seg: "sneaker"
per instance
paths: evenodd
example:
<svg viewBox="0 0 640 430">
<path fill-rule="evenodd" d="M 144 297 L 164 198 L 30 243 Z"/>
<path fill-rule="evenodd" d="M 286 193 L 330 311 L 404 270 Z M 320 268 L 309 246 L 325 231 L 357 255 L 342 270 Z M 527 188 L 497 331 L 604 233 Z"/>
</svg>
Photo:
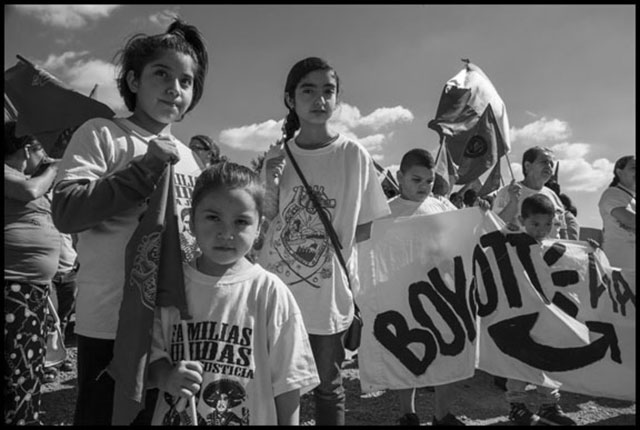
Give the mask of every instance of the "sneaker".
<svg viewBox="0 0 640 430">
<path fill-rule="evenodd" d="M 407 413 L 398 419 L 397 421 L 399 426 L 418 426 L 420 425 L 420 421 L 418 416 L 414 413 Z"/>
<path fill-rule="evenodd" d="M 60 365 L 60 370 L 64 372 L 69 372 L 75 369 L 74 368 L 74 367 L 70 361 L 66 360 Z"/>
<path fill-rule="evenodd" d="M 519 425 L 527 426 L 548 425 L 542 421 L 540 416 L 531 412 L 523 403 L 511 403 L 511 409 L 509 415 L 509 420 Z"/>
<path fill-rule="evenodd" d="M 51 368 L 46 368 L 43 377 L 43 383 L 51 383 L 55 382 L 58 374 L 57 369 L 54 367 L 49 367 Z"/>
<path fill-rule="evenodd" d="M 558 404 L 545 404 L 540 407 L 538 414 L 543 422 L 545 422 L 549 425 L 574 426 L 578 424 L 562 411 L 562 410 Z"/>
<path fill-rule="evenodd" d="M 448 413 L 445 417 L 440 420 L 436 419 L 435 415 L 434 417 L 433 415 L 432 425 L 435 426 L 466 426 L 466 424 L 460 420 L 454 415 L 450 413 Z"/>
</svg>

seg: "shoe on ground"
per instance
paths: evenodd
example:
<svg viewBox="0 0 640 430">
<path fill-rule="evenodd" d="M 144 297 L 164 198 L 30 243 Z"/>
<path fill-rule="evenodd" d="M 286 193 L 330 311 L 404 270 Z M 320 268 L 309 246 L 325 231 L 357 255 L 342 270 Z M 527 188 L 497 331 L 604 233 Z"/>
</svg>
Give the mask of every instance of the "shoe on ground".
<svg viewBox="0 0 640 430">
<path fill-rule="evenodd" d="M 541 425 L 543 426 L 548 424 L 542 421 L 540 416 L 532 412 L 527 408 L 525 404 L 521 403 L 511 403 L 511 407 L 509 415 L 509 420 L 516 424 L 524 426 L 537 426 Z"/>
<path fill-rule="evenodd" d="M 398 419 L 397 421 L 399 426 L 418 426 L 420 425 L 420 421 L 418 416 L 414 413 L 407 413 Z"/>
<path fill-rule="evenodd" d="M 433 415 L 432 425 L 435 426 L 465 426 L 466 424 L 454 415 L 450 413 L 446 415 L 440 420 L 439 420 L 434 416 Z"/>
<path fill-rule="evenodd" d="M 51 383 L 55 382 L 57 377 L 58 373 L 57 369 L 55 367 L 51 367 L 45 369 L 43 377 L 43 383 Z"/>
<path fill-rule="evenodd" d="M 540 407 L 538 414 L 541 420 L 542 421 L 549 425 L 574 426 L 578 424 L 562 411 L 562 410 L 558 404 L 545 404 Z"/>
<path fill-rule="evenodd" d="M 74 370 L 74 367 L 70 361 L 66 360 L 60 365 L 60 370 L 64 372 L 69 372 Z"/>
</svg>

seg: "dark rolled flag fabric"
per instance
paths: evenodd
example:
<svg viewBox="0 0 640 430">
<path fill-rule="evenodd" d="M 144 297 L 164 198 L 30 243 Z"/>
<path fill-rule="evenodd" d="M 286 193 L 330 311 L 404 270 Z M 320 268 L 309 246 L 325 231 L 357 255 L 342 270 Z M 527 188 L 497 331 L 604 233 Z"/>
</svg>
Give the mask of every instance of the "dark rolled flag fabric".
<svg viewBox="0 0 640 430">
<path fill-rule="evenodd" d="M 478 178 L 496 164 L 499 158 L 505 155 L 505 145 L 495 119 L 491 105 L 488 105 L 476 124 L 466 134 L 466 139 L 464 150 L 458 164 L 458 177 L 457 184 L 466 184 Z"/>
<path fill-rule="evenodd" d="M 447 185 L 447 195 L 449 194 L 456 183 L 458 179 L 458 167 L 452 162 L 451 156 L 447 147 L 446 142 L 442 141 L 438 152 L 436 156 L 436 161 L 435 172 L 440 175 Z"/>
<path fill-rule="evenodd" d="M 7 109 L 7 96 L 17 112 L 16 136 L 22 136 L 28 134 L 34 135 L 42 144 L 48 154 L 54 153 L 54 145 L 60 134 L 69 129 L 74 129 L 90 119 L 98 117 L 105 118 L 113 118 L 116 114 L 106 105 L 72 89 L 50 73 L 18 55 L 19 62 L 4 72 L 5 110 L 5 118 Z"/>
<path fill-rule="evenodd" d="M 114 406 L 112 420 L 112 425 L 129 425 L 144 406 L 147 387 L 147 374 L 152 336 L 154 314 L 156 307 L 174 306 L 178 308 L 183 319 L 190 319 L 187 308 L 182 265 L 182 257 L 178 229 L 173 166 L 168 166 L 161 178 L 159 185 L 150 197 L 148 207 L 127 245 L 125 253 L 125 282 L 114 348 L 113 358 L 107 369 L 115 381 Z"/>
<path fill-rule="evenodd" d="M 478 197 L 483 197 L 487 195 L 500 188 L 501 184 L 501 167 L 500 158 L 498 160 L 489 174 L 480 190 L 478 192 Z"/>
<path fill-rule="evenodd" d="M 492 83 L 479 67 L 465 60 L 466 67 L 447 82 L 441 95 L 435 118 L 429 122 L 427 126 L 439 134 L 441 142 L 446 141 L 451 160 L 458 166 L 458 176 L 457 184 L 466 184 L 476 179 L 497 162 L 498 157 L 510 151 L 509 124 L 505 105 Z"/>
</svg>

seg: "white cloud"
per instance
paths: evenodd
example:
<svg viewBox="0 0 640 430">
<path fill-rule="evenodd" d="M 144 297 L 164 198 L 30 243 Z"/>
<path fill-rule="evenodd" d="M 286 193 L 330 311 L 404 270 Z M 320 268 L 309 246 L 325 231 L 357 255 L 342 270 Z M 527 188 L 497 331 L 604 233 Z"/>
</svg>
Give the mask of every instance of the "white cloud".
<svg viewBox="0 0 640 430">
<path fill-rule="evenodd" d="M 97 83 L 98 87 L 96 99 L 106 104 L 115 111 L 123 112 L 127 112 L 126 108 L 117 88 L 116 81 L 116 66 L 98 59 L 86 59 L 88 52 L 78 52 L 68 51 L 58 56 L 50 55 L 42 66 L 42 67 L 51 72 L 76 91 L 88 95 Z"/>
<path fill-rule="evenodd" d="M 613 178 L 613 169 L 614 163 L 604 158 L 598 159 L 592 162 L 589 162 L 582 158 L 572 159 L 561 159 L 559 167 L 559 180 L 562 192 L 594 192 L 602 190 Z"/>
<path fill-rule="evenodd" d="M 391 108 L 383 107 L 375 110 L 367 116 L 363 116 L 358 108 L 344 103 L 342 103 L 331 119 L 331 124 L 343 124 L 350 129 L 361 127 L 367 128 L 373 131 L 377 131 L 383 128 L 392 126 L 399 123 L 410 122 L 415 118 L 411 111 L 401 106 L 396 106 Z"/>
<path fill-rule="evenodd" d="M 235 149 L 247 150 L 251 150 L 262 153 L 267 150 L 269 146 L 277 141 L 281 136 L 282 119 L 278 121 L 272 120 L 268 120 L 262 123 L 243 126 L 224 130 L 220 133 L 219 138 L 220 142 Z"/>
<path fill-rule="evenodd" d="M 79 28 L 85 26 L 89 20 L 96 20 L 107 17 L 116 9 L 121 5 L 16 5 L 15 8 L 22 12 L 33 16 L 46 24 L 71 29 Z"/>
<path fill-rule="evenodd" d="M 390 128 L 394 125 L 412 121 L 414 117 L 410 111 L 400 106 L 389 108 L 381 108 L 377 109 L 369 115 L 363 117 L 357 107 L 342 103 L 341 108 L 336 111 L 330 120 L 330 126 L 335 130 L 348 138 L 359 141 L 372 155 L 378 161 L 382 159 L 382 155 L 378 154 L 382 149 L 384 142 L 388 140 L 393 136 L 393 132 L 385 133 L 365 133 L 369 130 L 375 132 L 384 127 Z M 262 123 L 247 125 L 222 131 L 219 136 L 220 142 L 233 148 L 261 152 L 266 151 L 271 144 L 281 137 L 282 120 L 268 120 Z M 357 135 L 353 130 L 357 128 L 363 131 Z"/>
<path fill-rule="evenodd" d="M 585 143 L 574 143 L 562 142 L 564 143 L 557 144 L 550 147 L 553 151 L 556 159 L 572 159 L 583 158 L 589 153 L 590 149 L 590 145 Z"/>
<path fill-rule="evenodd" d="M 567 122 L 556 119 L 548 120 L 544 117 L 526 125 L 522 128 L 511 127 L 510 132 L 511 143 L 521 143 L 527 146 L 534 144 L 541 144 L 549 142 L 555 142 L 563 140 L 567 138 L 571 135 L 571 131 Z"/>
<path fill-rule="evenodd" d="M 151 15 L 148 19 L 155 25 L 166 29 L 178 14 L 177 9 L 177 6 L 175 10 L 167 9 Z"/>
<path fill-rule="evenodd" d="M 367 136 L 357 139 L 373 156 L 378 155 L 374 153 L 381 152 L 384 141 L 390 136 L 383 134 L 375 134 Z"/>
<path fill-rule="evenodd" d="M 72 51 L 68 51 L 58 56 L 51 54 L 49 56 L 42 66 L 44 68 L 47 70 L 54 70 L 59 69 L 66 68 L 68 62 L 84 56 L 88 54 L 88 51 L 76 52 Z"/>
</svg>

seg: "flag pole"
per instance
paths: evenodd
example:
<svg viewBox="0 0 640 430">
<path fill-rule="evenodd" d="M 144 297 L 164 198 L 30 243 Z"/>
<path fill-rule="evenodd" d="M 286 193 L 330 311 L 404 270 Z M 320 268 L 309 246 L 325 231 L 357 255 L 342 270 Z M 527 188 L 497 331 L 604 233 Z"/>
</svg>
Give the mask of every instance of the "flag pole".
<svg viewBox="0 0 640 430">
<path fill-rule="evenodd" d="M 515 180 L 515 177 L 512 169 L 510 160 L 507 151 L 506 153 L 506 150 L 504 154 L 507 160 L 508 167 L 511 175 L 512 176 L 512 180 Z"/>
<path fill-rule="evenodd" d="M 437 166 L 437 165 L 440 155 L 441 154 L 444 140 L 444 134 L 440 134 L 440 146 L 438 150 L 434 164 Z"/>
<path fill-rule="evenodd" d="M 181 319 L 181 324 L 183 335 L 184 351 L 184 356 L 186 361 L 190 361 L 190 354 L 188 338 L 188 331 L 185 319 Z M 191 411 L 193 418 L 193 425 L 196 426 L 198 425 L 197 421 L 197 413 L 195 401 L 195 394 L 189 398 L 189 403 Z"/>
</svg>

